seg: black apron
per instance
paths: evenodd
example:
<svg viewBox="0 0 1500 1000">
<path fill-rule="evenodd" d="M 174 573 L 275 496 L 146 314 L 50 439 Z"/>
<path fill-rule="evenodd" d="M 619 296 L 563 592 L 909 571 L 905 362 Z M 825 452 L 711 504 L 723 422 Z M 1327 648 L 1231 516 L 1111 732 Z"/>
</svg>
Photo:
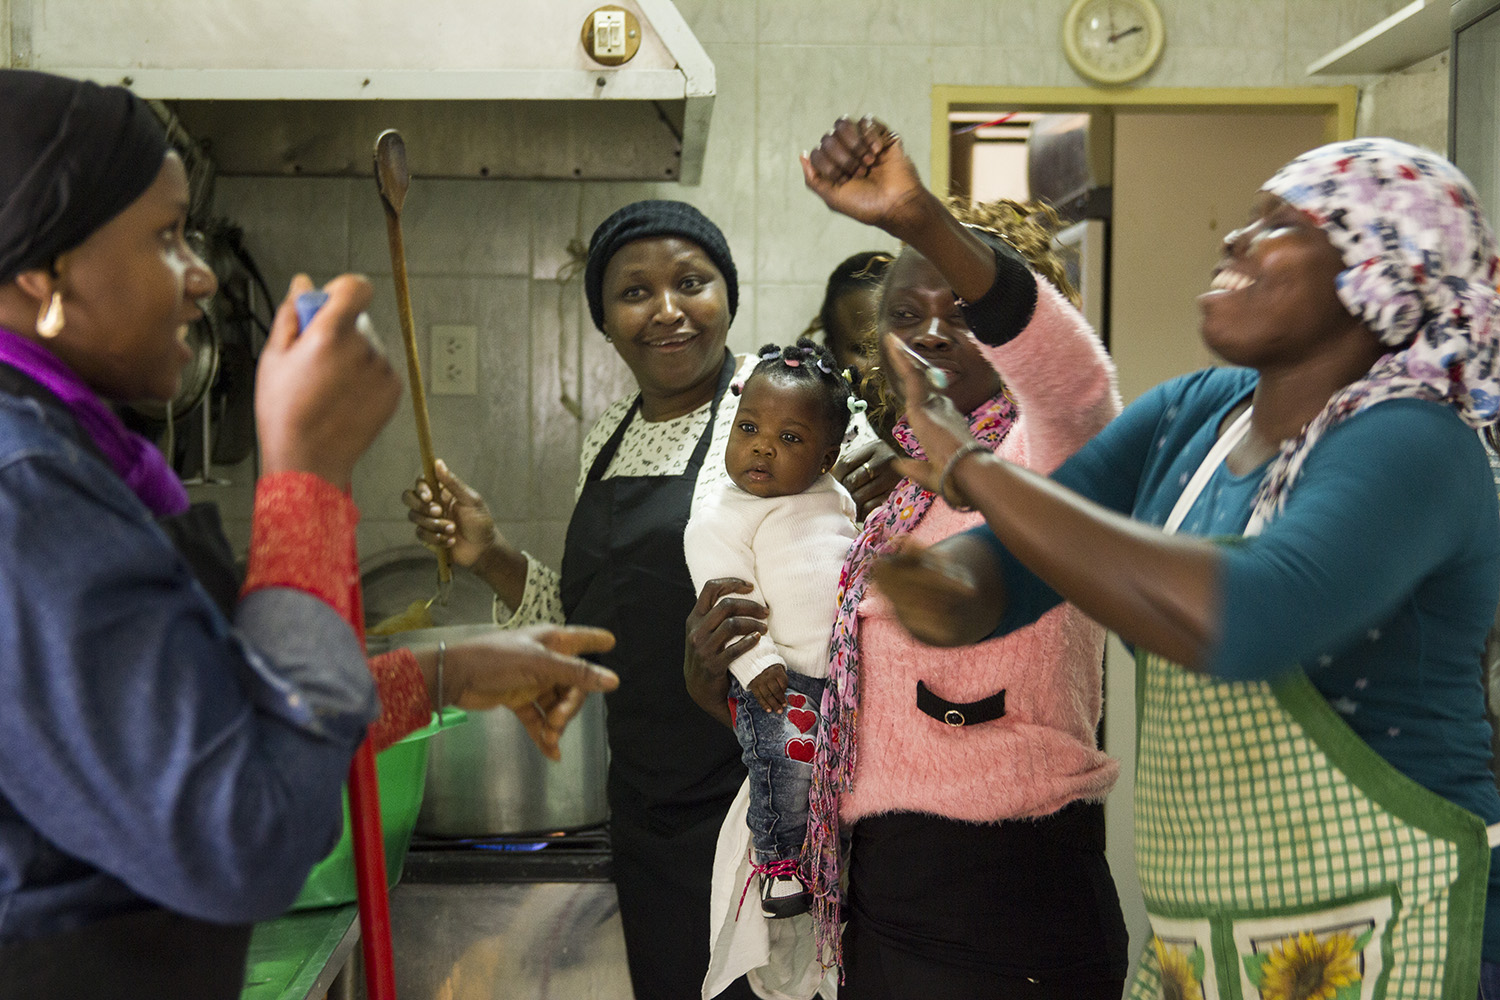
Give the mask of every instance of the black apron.
<svg viewBox="0 0 1500 1000">
<path fill-rule="evenodd" d="M 144 909 L 95 921 L 79 929 L 0 947 L 0 1000 L 71 1000 L 150 997 L 154 1000 L 232 1000 L 241 996 L 252 925 L 216 925 L 152 906 L 143 900 Z M 223 612 L 231 616 L 237 596 L 238 573 L 215 506 L 198 503 L 182 514 L 158 521 Z M 37 400 L 54 415 L 54 424 L 70 434 L 78 445 L 107 464 L 107 460 L 55 396 L 16 369 L 0 363 L 0 392 Z"/>
<path fill-rule="evenodd" d="M 636 1000 L 687 1000 L 699 997 L 708 962 L 710 883 L 718 830 L 745 774 L 735 734 L 697 706 L 688 695 L 682 673 L 686 620 L 697 598 L 683 552 L 683 536 L 699 474 L 709 452 L 719 405 L 735 370 L 734 357 L 726 352 L 708 421 L 684 472 L 676 476 L 603 477 L 641 403 L 637 400 L 592 464 L 569 523 L 561 572 L 561 596 L 568 623 L 606 627 L 616 634 L 616 648 L 597 659 L 620 675 L 620 688 L 606 695 L 610 763 L 608 781 L 615 880 Z M 753 997 L 742 979 L 720 996 Z"/>
</svg>

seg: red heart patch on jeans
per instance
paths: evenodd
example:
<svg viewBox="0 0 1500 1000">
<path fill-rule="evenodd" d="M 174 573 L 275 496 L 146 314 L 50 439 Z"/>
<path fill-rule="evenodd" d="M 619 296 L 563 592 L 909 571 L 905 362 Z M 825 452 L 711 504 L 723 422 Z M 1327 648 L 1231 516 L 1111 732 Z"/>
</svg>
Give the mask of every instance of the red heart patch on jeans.
<svg viewBox="0 0 1500 1000">
<path fill-rule="evenodd" d="M 797 738 L 786 741 L 786 756 L 790 759 L 810 763 L 814 760 L 815 753 L 815 745 L 813 740 Z"/>
<path fill-rule="evenodd" d="M 788 708 L 786 714 L 787 721 L 793 725 L 801 733 L 805 734 L 813 729 L 817 721 L 817 715 L 812 711 L 793 708 Z"/>
<path fill-rule="evenodd" d="M 806 699 L 804 695 L 791 692 L 788 692 L 786 697 L 789 705 L 796 708 L 802 708 L 806 703 Z"/>
</svg>

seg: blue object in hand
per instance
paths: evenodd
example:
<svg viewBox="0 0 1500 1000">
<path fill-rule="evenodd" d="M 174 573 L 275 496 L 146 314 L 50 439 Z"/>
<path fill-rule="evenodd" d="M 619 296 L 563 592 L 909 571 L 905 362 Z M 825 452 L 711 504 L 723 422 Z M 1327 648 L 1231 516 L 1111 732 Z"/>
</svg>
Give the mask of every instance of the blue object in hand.
<svg viewBox="0 0 1500 1000">
<path fill-rule="evenodd" d="M 320 309 L 329 300 L 329 295 L 324 291 L 315 289 L 301 294 L 295 299 L 295 307 L 299 322 L 299 332 L 305 329 Z"/>
</svg>

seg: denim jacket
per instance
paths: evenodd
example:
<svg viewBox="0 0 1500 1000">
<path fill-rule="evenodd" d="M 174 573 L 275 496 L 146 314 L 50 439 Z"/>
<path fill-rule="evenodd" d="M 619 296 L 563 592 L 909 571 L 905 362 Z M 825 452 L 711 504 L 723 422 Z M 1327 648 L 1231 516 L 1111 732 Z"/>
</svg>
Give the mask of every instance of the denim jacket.
<svg viewBox="0 0 1500 1000">
<path fill-rule="evenodd" d="M 300 591 L 273 588 L 250 595 L 227 621 L 147 509 L 88 445 L 66 411 L 41 400 L 0 393 L 0 944 L 68 930 L 104 916 L 155 906 L 219 923 L 247 923 L 277 915 L 295 898 L 308 868 L 331 848 L 341 828 L 340 794 L 350 760 L 378 706 L 372 682 L 355 634 L 328 605 Z"/>
</svg>

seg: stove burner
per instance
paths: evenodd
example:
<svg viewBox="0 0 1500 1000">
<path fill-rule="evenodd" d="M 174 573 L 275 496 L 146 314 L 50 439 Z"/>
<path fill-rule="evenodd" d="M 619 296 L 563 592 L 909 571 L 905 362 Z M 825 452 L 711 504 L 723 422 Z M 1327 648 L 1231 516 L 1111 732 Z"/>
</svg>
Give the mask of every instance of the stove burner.
<svg viewBox="0 0 1500 1000">
<path fill-rule="evenodd" d="M 455 838 L 415 836 L 410 845 L 403 880 L 428 883 L 441 882 L 485 883 L 507 881 L 544 882 L 610 881 L 611 875 L 611 850 L 607 825 L 575 831 Z"/>
</svg>

